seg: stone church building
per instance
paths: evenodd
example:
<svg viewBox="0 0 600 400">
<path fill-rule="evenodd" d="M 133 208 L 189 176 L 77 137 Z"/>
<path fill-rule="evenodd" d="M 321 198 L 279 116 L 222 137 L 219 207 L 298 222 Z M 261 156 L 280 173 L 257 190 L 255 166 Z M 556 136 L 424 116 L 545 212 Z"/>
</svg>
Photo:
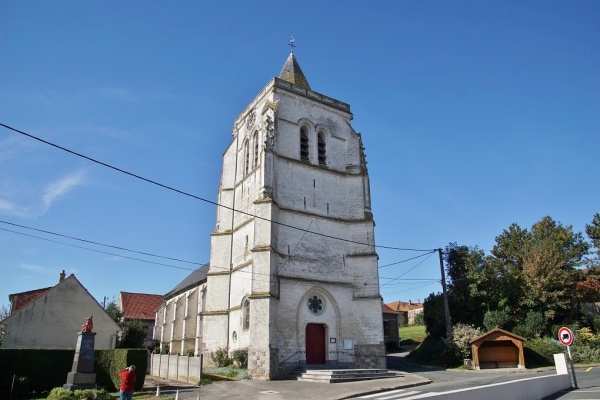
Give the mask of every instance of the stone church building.
<svg viewBox="0 0 600 400">
<path fill-rule="evenodd" d="M 234 122 L 231 143 L 224 152 L 215 230 L 211 235 L 211 253 L 207 272 L 196 292 L 197 328 L 194 352 L 208 355 L 218 349 L 248 349 L 248 374 L 257 379 L 275 379 L 304 364 L 323 364 L 361 368 L 385 368 L 385 353 L 382 312 L 368 174 L 361 137 L 349 124 L 353 117 L 348 104 L 312 90 L 292 51 L 281 72 L 264 87 Z M 182 355 L 190 351 L 182 348 Z"/>
</svg>

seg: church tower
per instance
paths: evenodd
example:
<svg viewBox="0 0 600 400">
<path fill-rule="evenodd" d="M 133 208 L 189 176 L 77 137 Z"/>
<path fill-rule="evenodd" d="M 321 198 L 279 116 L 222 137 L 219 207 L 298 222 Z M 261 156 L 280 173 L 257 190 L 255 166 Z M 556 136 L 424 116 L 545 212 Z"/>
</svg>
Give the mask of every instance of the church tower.
<svg viewBox="0 0 600 400">
<path fill-rule="evenodd" d="M 361 137 L 350 125 L 353 116 L 347 104 L 312 90 L 292 51 L 279 74 L 262 89 L 235 121 L 232 132 L 233 139 L 224 154 L 221 180 L 219 189 L 216 227 L 211 236 L 211 253 L 202 320 L 202 352 L 208 355 L 218 349 L 227 349 L 230 354 L 237 349 L 248 349 L 248 373 L 255 379 L 276 379 L 299 366 L 307 364 L 322 364 L 362 368 L 385 368 L 385 353 L 382 322 L 382 312 L 368 174 Z"/>
</svg>

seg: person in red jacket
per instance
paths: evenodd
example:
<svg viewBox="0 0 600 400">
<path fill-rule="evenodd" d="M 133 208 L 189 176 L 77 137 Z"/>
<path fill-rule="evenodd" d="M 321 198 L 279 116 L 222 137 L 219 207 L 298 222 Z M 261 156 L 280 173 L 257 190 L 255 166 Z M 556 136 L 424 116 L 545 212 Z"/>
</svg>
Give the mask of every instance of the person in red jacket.
<svg viewBox="0 0 600 400">
<path fill-rule="evenodd" d="M 121 382 L 119 390 L 120 390 L 120 400 L 132 400 L 134 388 L 134 384 L 136 380 L 136 374 L 134 373 L 135 369 L 135 365 L 131 365 L 118 373 L 119 377 L 121 378 Z"/>
</svg>

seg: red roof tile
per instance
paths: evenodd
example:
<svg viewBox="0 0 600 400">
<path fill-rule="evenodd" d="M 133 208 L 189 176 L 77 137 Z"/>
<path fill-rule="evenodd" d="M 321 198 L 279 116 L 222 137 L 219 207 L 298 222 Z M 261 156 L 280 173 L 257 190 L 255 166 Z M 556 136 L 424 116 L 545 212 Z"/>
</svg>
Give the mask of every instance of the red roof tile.
<svg viewBox="0 0 600 400">
<path fill-rule="evenodd" d="M 392 314 L 396 314 L 398 313 L 387 305 L 386 304 L 382 304 L 382 311 L 383 313 Z"/>
<path fill-rule="evenodd" d="M 52 288 L 48 287 L 49 288 L 38 289 L 25 292 L 17 293 L 9 295 L 9 300 L 12 305 L 11 310 L 11 314 L 13 314 L 18 310 L 36 299 Z"/>
<path fill-rule="evenodd" d="M 131 319 L 154 320 L 155 318 L 155 312 L 164 301 L 162 295 L 146 294 L 138 293 L 120 292 L 121 308 L 125 318 Z"/>
<path fill-rule="evenodd" d="M 415 309 L 423 308 L 423 303 L 414 303 L 409 300 L 409 302 L 395 301 L 397 302 L 388 303 L 387 306 L 388 306 L 393 310 L 399 312 L 404 312 Z"/>
</svg>

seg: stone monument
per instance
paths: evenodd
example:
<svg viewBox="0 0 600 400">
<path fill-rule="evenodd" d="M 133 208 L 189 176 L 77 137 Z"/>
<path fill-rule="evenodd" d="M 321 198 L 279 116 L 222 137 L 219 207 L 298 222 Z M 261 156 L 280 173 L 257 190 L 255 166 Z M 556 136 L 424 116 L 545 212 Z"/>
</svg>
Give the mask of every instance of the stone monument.
<svg viewBox="0 0 600 400">
<path fill-rule="evenodd" d="M 78 333 L 78 337 L 72 369 L 68 374 L 67 379 L 67 383 L 63 385 L 63 389 L 72 390 L 96 388 L 96 375 L 94 372 L 94 341 L 96 333 L 92 333 L 93 325 L 93 316 L 89 316 L 83 325 L 81 332 Z"/>
</svg>

